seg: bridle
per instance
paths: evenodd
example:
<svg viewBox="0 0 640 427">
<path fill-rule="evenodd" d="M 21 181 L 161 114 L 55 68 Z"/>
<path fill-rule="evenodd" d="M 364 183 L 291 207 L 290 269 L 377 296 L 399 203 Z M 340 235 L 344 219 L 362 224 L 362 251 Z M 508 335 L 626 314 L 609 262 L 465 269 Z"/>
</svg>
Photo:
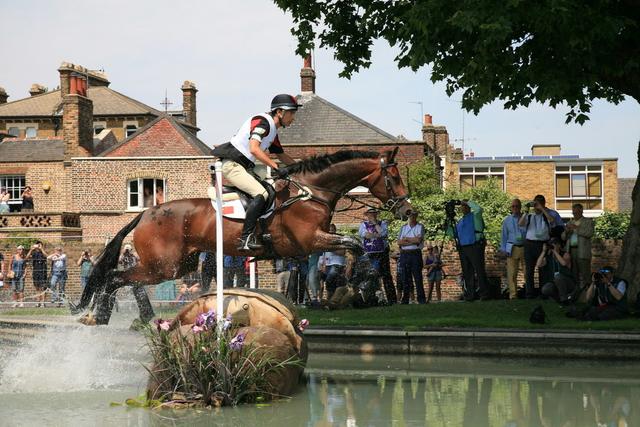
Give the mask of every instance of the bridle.
<svg viewBox="0 0 640 427">
<path fill-rule="evenodd" d="M 385 189 L 389 198 L 382 206 L 382 210 L 394 212 L 398 206 L 398 205 L 408 199 L 408 195 L 398 196 L 395 192 L 391 184 L 391 180 L 389 175 L 388 168 L 393 167 L 398 167 L 396 162 L 387 163 L 384 157 L 380 157 L 380 161 L 381 173 L 379 177 L 374 181 L 371 187 L 375 186 L 375 185 L 380 178 L 384 178 Z"/>
<path fill-rule="evenodd" d="M 380 179 L 384 179 L 385 189 L 389 198 L 381 207 L 363 201 L 346 193 L 310 184 L 303 186 L 289 177 L 283 179 L 299 189 L 299 195 L 289 199 L 275 209 L 278 210 L 283 209 L 300 200 L 311 200 L 322 204 L 328 207 L 332 210 L 330 203 L 327 201 L 309 193 L 305 187 L 313 188 L 338 195 L 338 199 L 343 197 L 349 199 L 351 202 L 348 207 L 334 211 L 341 212 L 360 209 L 363 206 L 380 210 L 394 212 L 401 203 L 408 199 L 408 195 L 402 196 L 398 196 L 391 185 L 391 179 L 389 175 L 388 168 L 398 166 L 396 162 L 387 163 L 385 158 L 381 156 L 380 161 L 381 174 L 368 186 L 372 189 Z M 354 202 L 358 204 L 358 207 L 353 207 Z"/>
</svg>

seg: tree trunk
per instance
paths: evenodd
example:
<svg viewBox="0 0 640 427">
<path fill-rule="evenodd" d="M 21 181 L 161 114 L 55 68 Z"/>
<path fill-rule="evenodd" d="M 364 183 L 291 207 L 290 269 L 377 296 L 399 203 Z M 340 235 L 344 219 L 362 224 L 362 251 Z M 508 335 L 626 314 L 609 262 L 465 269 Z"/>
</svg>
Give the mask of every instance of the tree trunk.
<svg viewBox="0 0 640 427">
<path fill-rule="evenodd" d="M 623 242 L 623 247 L 617 273 L 616 275 L 621 277 L 628 281 L 629 286 L 627 291 L 628 301 L 635 302 L 640 290 L 640 169 L 637 177 L 632 194 L 632 201 L 633 199 L 630 225 Z M 640 143 L 639 141 L 638 152 L 638 163 L 640 166 Z"/>
</svg>

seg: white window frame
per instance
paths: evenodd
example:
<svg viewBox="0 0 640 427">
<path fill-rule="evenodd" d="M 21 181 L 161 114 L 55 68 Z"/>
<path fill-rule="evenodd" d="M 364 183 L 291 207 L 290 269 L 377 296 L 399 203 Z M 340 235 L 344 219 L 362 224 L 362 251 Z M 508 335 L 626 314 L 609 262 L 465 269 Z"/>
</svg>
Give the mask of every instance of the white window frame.
<svg viewBox="0 0 640 427">
<path fill-rule="evenodd" d="M 472 187 L 474 188 L 477 186 L 476 181 L 476 176 L 495 177 L 502 176 L 502 190 L 506 192 L 506 166 L 504 163 L 486 164 L 476 164 L 458 163 L 458 185 L 459 189 L 462 189 L 462 177 L 472 176 Z M 486 168 L 489 170 L 486 172 L 477 172 L 475 168 Z M 462 168 L 471 168 L 474 169 L 470 172 L 462 172 Z M 502 168 L 502 171 L 493 171 L 492 168 Z"/>
<path fill-rule="evenodd" d="M 39 127 L 38 123 L 8 123 L 7 122 L 6 127 L 8 133 L 11 128 L 17 128 L 19 131 L 19 135 L 16 137 L 22 137 L 23 134 L 26 139 L 26 129 L 29 128 L 35 128 L 36 132 L 36 137 L 31 137 L 33 138 L 37 138 L 37 134 L 39 129 Z"/>
<path fill-rule="evenodd" d="M 96 132 L 97 129 L 107 129 L 107 122 L 105 121 L 94 121 L 93 124 L 94 135 L 97 135 L 101 132 Z M 126 126 L 125 128 L 125 136 L 126 134 Z"/>
<path fill-rule="evenodd" d="M 124 121 L 123 124 L 124 137 L 125 139 L 129 137 L 128 132 L 127 126 L 135 126 L 135 130 L 131 133 L 131 135 L 136 132 L 139 128 L 139 126 L 138 121 L 134 121 Z"/>
<path fill-rule="evenodd" d="M 26 175 L 0 175 L 0 188 L 6 188 L 12 195 L 8 203 L 11 204 L 22 204 L 21 197 L 23 191 L 26 186 Z M 12 180 L 12 184 L 8 185 L 8 180 Z M 19 181 L 18 182 L 18 186 L 15 185 L 15 180 Z M 13 197 L 14 194 L 17 194 L 17 197 Z"/>
<path fill-rule="evenodd" d="M 139 177 L 137 178 L 128 179 L 126 184 L 127 190 L 127 211 L 143 211 L 149 208 L 149 207 L 156 206 L 156 201 L 155 196 L 157 189 L 157 181 L 162 181 L 162 185 L 165 203 L 167 200 L 167 182 L 166 178 L 148 177 Z M 153 197 L 153 205 L 151 206 L 144 206 L 144 180 L 153 180 L 153 189 L 152 193 Z M 138 191 L 136 192 L 138 199 L 138 205 L 131 205 L 131 195 L 132 197 L 131 184 L 132 181 L 137 181 L 138 185 Z"/>
<path fill-rule="evenodd" d="M 583 215 L 586 217 L 596 217 L 601 215 L 604 211 L 605 202 L 604 185 L 604 165 L 601 163 L 573 163 L 569 164 L 561 163 L 556 163 L 554 170 L 554 207 L 562 217 L 572 217 L 572 209 L 557 209 L 558 201 L 569 201 L 577 203 L 586 200 L 600 200 L 601 209 L 588 209 L 584 206 Z M 573 196 L 573 175 L 586 175 L 586 180 L 585 184 L 588 192 L 588 174 L 596 174 L 600 173 L 600 196 Z M 558 197 L 557 192 L 557 175 L 569 175 L 569 183 L 570 197 Z M 558 170 L 558 167 L 568 167 L 570 170 Z M 588 170 L 595 167 L 599 167 L 599 170 Z M 582 170 L 574 170 L 574 168 L 585 168 Z"/>
</svg>

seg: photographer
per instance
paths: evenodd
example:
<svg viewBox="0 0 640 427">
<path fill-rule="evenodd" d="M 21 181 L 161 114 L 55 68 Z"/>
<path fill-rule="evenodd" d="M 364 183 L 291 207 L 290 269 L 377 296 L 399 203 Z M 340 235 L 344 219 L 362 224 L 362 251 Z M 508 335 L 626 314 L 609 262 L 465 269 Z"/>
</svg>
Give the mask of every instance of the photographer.
<svg viewBox="0 0 640 427">
<path fill-rule="evenodd" d="M 45 292 L 49 284 L 47 278 L 47 258 L 49 254 L 45 252 L 41 241 L 36 241 L 27 254 L 26 259 L 32 261 L 32 278 L 34 286 L 37 292 L 36 297 L 36 307 L 45 307 Z"/>
<path fill-rule="evenodd" d="M 627 284 L 625 280 L 614 277 L 614 268 L 607 266 L 592 275 L 593 280 L 586 292 L 586 296 L 589 306 L 583 315 L 582 320 L 608 320 L 624 318 L 628 316 L 627 298 L 626 294 Z"/>
<path fill-rule="evenodd" d="M 561 305 L 566 306 L 570 304 L 569 295 L 575 291 L 576 285 L 576 278 L 571 269 L 571 255 L 563 249 L 563 244 L 561 240 L 553 237 L 549 242 L 544 244 L 545 247 L 536 264 L 537 268 L 542 269 L 546 264 L 550 264 L 548 271 L 552 274 L 546 278 L 545 283 L 542 288 L 542 295 L 556 299 Z"/>
<path fill-rule="evenodd" d="M 485 252 L 486 242 L 484 234 L 484 230 L 485 226 L 482 214 L 482 208 L 475 202 L 469 200 L 451 201 L 446 204 L 447 215 L 450 215 L 451 205 L 459 204 L 462 217 L 455 225 L 459 243 L 459 252 L 466 290 L 468 290 L 464 296 L 467 301 L 473 301 L 477 297 L 481 300 L 486 300 L 490 299 L 488 283 L 485 268 Z M 474 275 L 478 279 L 478 288 L 477 295 L 474 284 Z M 453 235 L 453 230 L 450 226 L 446 234 Z"/>
<path fill-rule="evenodd" d="M 89 276 L 93 267 L 95 263 L 93 258 L 91 255 L 91 250 L 87 248 L 81 255 L 76 264 L 80 267 L 80 276 L 81 286 L 83 291 L 87 283 Z"/>
<path fill-rule="evenodd" d="M 130 244 L 125 244 L 123 253 L 119 256 L 119 263 L 122 269 L 123 270 L 127 270 L 137 265 L 139 258 L 135 252 Z"/>
<path fill-rule="evenodd" d="M 544 243 L 550 239 L 551 235 L 551 229 L 555 225 L 556 219 L 545 206 L 545 198 L 541 195 L 536 195 L 533 202 L 530 202 L 525 205 L 525 214 L 520 217 L 519 224 L 521 227 L 525 227 L 526 231 L 524 246 L 525 270 L 525 284 L 526 298 L 531 299 L 536 298 L 544 283 L 543 279 L 546 273 L 546 265 L 538 269 L 539 289 L 536 289 L 534 283 L 534 273 L 538 259 L 544 248 Z M 534 213 L 529 213 L 530 207 L 534 207 Z"/>
</svg>

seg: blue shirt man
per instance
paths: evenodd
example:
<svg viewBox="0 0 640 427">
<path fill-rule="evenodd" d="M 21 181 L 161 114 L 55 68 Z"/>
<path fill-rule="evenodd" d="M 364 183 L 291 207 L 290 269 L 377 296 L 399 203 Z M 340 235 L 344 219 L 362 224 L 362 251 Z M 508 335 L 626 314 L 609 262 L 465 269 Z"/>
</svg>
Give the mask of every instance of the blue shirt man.
<svg viewBox="0 0 640 427">
<path fill-rule="evenodd" d="M 461 204 L 460 210 L 463 215 L 456 225 L 460 245 L 459 252 L 464 279 L 464 300 L 471 301 L 479 297 L 482 300 L 490 299 L 489 287 L 485 267 L 485 247 L 486 243 L 484 233 L 484 222 L 482 214 L 482 209 L 476 202 L 464 200 Z M 448 234 L 453 234 L 450 229 Z"/>
</svg>

